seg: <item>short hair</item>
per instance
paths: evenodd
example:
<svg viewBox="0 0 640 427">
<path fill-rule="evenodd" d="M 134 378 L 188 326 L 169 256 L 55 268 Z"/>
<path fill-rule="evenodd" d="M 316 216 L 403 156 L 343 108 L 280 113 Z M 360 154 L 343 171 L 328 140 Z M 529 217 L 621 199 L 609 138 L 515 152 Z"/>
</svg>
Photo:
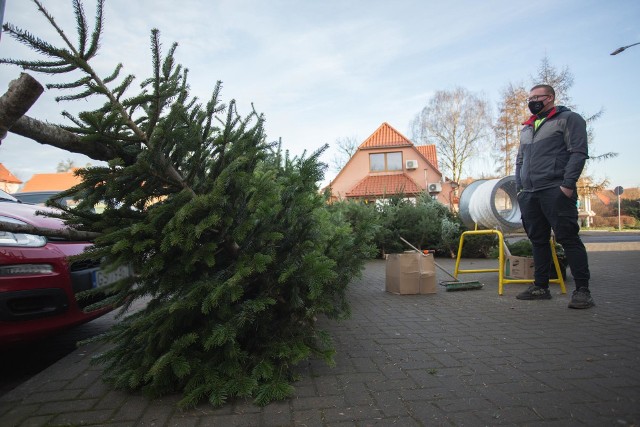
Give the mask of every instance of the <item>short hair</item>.
<svg viewBox="0 0 640 427">
<path fill-rule="evenodd" d="M 552 86 L 545 84 L 539 84 L 534 86 L 529 90 L 531 91 L 536 89 L 541 88 L 545 89 L 546 92 L 554 97 L 556 96 L 554 88 Z"/>
</svg>

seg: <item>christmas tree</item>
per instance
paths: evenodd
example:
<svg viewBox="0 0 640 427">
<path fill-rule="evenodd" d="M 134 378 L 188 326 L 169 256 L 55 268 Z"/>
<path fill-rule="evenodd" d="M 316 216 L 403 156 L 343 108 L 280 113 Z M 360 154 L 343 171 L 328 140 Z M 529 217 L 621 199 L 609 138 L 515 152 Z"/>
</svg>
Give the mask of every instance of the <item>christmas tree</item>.
<svg viewBox="0 0 640 427">
<path fill-rule="evenodd" d="M 122 64 L 103 77 L 92 65 L 103 29 L 103 0 L 97 0 L 95 27 L 89 28 L 81 0 L 73 0 L 79 40 L 74 45 L 39 1 L 32 0 L 59 34 L 63 44 L 58 47 L 8 23 L 4 32 L 44 56 L 39 60 L 2 59 L 1 63 L 18 65 L 30 71 L 76 78 L 47 87 L 65 91 L 57 100 L 105 99 L 101 107 L 75 115 L 63 113 L 69 122 L 52 130 L 63 134 L 67 150 L 81 152 L 108 163 L 79 170 L 83 182 L 65 193 L 82 199 L 75 208 L 62 207 L 61 217 L 76 230 L 95 235 L 94 246 L 82 257 L 103 260 L 103 269 L 129 265 L 136 274 L 94 291 L 110 295 L 99 304 L 116 304 L 126 308 L 141 297 L 149 300 L 144 308 L 126 316 L 101 339 L 112 344 L 98 357 L 105 367 L 105 379 L 118 388 L 144 391 L 151 396 L 182 392 L 181 406 L 189 407 L 205 399 L 217 406 L 234 397 L 250 397 L 259 405 L 292 395 L 292 368 L 303 359 L 319 356 L 331 363 L 333 352 L 329 336 L 315 326 L 319 315 L 339 318 L 348 314 L 345 288 L 373 250 L 366 229 L 355 232 L 342 210 L 328 207 L 317 187 L 326 167 L 318 160 L 325 147 L 307 156 L 292 157 L 277 144 L 267 142 L 263 116 L 254 111 L 241 117 L 233 100 L 223 105 L 219 81 L 206 104 L 189 94 L 186 69 L 175 62 L 176 44 L 163 55 L 158 30 L 151 31 L 152 75 L 141 82 L 139 92 L 134 93 L 134 76 L 122 74 Z M 43 137 L 26 127 L 22 117 L 22 134 L 37 140 Z M 101 203 L 102 212 L 93 208 Z"/>
</svg>

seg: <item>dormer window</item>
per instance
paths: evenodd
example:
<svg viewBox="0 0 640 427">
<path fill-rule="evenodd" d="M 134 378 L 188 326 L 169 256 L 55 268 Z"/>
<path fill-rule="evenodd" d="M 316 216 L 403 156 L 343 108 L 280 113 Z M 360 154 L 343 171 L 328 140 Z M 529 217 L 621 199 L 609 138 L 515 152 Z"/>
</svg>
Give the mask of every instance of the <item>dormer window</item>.
<svg viewBox="0 0 640 427">
<path fill-rule="evenodd" d="M 390 152 L 388 153 L 374 153 L 369 155 L 370 161 L 370 172 L 403 171 L 402 152 Z"/>
</svg>

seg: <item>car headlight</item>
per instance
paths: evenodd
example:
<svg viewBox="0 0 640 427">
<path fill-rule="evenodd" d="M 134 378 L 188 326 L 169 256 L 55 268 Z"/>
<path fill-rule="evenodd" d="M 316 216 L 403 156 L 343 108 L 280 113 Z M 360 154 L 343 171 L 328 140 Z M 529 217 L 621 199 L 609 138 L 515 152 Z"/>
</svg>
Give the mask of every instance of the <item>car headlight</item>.
<svg viewBox="0 0 640 427">
<path fill-rule="evenodd" d="M 47 239 L 43 236 L 20 233 L 15 233 L 4 231 L 0 231 L 0 246 L 29 247 L 42 247 L 47 243 Z M 10 217 L 0 216 L 0 222 L 4 222 L 23 225 L 28 225 L 27 223 Z"/>
</svg>

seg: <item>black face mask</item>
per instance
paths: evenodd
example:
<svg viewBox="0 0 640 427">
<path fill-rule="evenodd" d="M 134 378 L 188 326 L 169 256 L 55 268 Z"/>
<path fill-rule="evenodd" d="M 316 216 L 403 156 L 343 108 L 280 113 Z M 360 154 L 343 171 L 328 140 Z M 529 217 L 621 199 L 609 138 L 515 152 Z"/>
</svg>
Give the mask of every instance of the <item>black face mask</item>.
<svg viewBox="0 0 640 427">
<path fill-rule="evenodd" d="M 532 101 L 528 103 L 528 107 L 532 114 L 535 115 L 539 114 L 543 109 L 544 107 L 544 102 L 542 101 Z"/>
</svg>

